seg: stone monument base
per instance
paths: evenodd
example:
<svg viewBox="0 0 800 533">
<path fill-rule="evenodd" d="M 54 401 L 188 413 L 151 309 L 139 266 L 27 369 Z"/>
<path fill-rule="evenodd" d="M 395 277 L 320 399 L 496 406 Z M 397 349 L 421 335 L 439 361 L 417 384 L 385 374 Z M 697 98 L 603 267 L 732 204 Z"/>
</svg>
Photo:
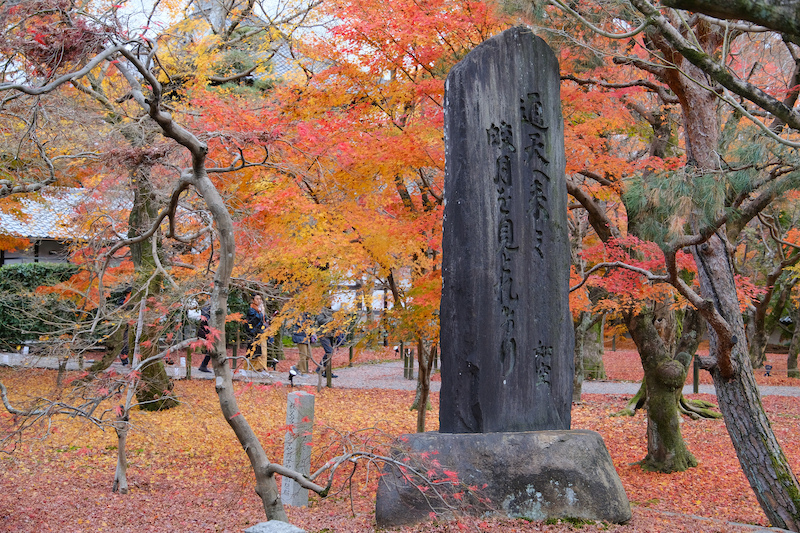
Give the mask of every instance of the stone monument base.
<svg viewBox="0 0 800 533">
<path fill-rule="evenodd" d="M 446 434 L 433 432 L 400 436 L 401 447 L 393 451 L 393 457 L 406 467 L 386 464 L 379 482 L 376 503 L 376 519 L 378 528 L 393 527 L 417 523 L 435 517 L 448 518 L 461 513 L 471 515 L 521 517 L 538 521 L 561 518 L 568 518 L 623 523 L 631 519 L 630 505 L 602 437 L 596 432 L 585 430 Z M 426 481 L 416 473 L 426 476 L 431 482 Z"/>
</svg>

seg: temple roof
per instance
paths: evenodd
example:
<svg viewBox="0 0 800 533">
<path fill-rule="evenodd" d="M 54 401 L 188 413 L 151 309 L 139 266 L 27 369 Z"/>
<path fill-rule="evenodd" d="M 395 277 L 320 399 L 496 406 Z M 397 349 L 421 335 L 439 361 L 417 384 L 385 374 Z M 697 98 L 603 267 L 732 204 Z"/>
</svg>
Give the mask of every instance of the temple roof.
<svg viewBox="0 0 800 533">
<path fill-rule="evenodd" d="M 68 188 L 50 188 L 36 195 L 22 196 L 12 204 L 6 204 L 5 208 L 0 213 L 0 233 L 31 239 L 42 239 L 71 240 L 79 237 L 77 228 L 72 222 L 72 217 L 75 212 L 76 207 L 86 200 L 89 193 L 86 189 Z"/>
</svg>

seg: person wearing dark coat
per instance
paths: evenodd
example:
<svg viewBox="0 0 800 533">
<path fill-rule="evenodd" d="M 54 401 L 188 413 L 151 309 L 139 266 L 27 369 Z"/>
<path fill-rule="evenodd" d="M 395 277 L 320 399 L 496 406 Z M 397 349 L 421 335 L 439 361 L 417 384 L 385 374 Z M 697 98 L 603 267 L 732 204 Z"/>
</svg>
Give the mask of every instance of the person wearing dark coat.
<svg viewBox="0 0 800 533">
<path fill-rule="evenodd" d="M 309 372 L 308 367 L 308 361 L 311 360 L 311 346 L 317 339 L 308 331 L 313 328 L 312 324 L 313 320 L 306 312 L 301 317 L 301 318 L 293 327 L 291 333 L 292 341 L 298 346 L 299 358 L 297 367 L 300 374 L 305 374 Z"/>
<path fill-rule="evenodd" d="M 257 294 L 253 297 L 251 304 L 246 313 L 247 326 L 246 331 L 249 342 L 247 353 L 248 358 L 256 359 L 262 356 L 262 351 L 259 337 L 265 331 L 266 327 L 263 301 L 261 295 Z"/>
<path fill-rule="evenodd" d="M 332 357 L 334 350 L 337 345 L 336 337 L 329 325 L 333 320 L 332 310 L 326 306 L 316 317 L 316 323 L 320 332 L 319 342 L 323 349 L 324 355 L 319 368 L 317 368 L 317 372 L 321 372 L 324 378 L 326 376 L 327 368 Z M 332 379 L 339 376 L 331 373 Z"/>
<path fill-rule="evenodd" d="M 200 321 L 196 334 L 198 338 L 206 340 L 210 330 L 209 331 L 210 312 L 210 305 L 207 305 L 201 308 L 201 314 Z M 201 364 L 198 369 L 200 372 L 209 373 L 212 371 L 208 367 L 208 365 L 211 360 L 211 356 L 207 348 L 203 348 L 205 356 Z"/>
</svg>

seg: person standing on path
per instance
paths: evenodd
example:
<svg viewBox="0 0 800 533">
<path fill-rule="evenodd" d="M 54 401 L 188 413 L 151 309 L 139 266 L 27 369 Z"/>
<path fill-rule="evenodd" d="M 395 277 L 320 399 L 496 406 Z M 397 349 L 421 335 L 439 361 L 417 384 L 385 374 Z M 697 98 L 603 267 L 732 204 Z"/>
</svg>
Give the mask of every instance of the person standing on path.
<svg viewBox="0 0 800 533">
<path fill-rule="evenodd" d="M 201 339 L 206 340 L 210 331 L 208 326 L 210 318 L 210 304 L 209 304 L 201 308 L 201 315 L 196 336 Z M 206 355 L 198 369 L 200 372 L 207 373 L 213 372 L 208 367 L 208 365 L 211 360 L 211 356 L 209 350 L 204 346 L 201 351 Z"/>
<path fill-rule="evenodd" d="M 262 356 L 262 350 L 260 336 L 266 330 L 263 311 L 264 307 L 263 299 L 260 294 L 255 294 L 249 307 L 246 313 L 247 327 L 247 334 L 249 342 L 246 357 L 253 360 L 257 359 Z"/>
<path fill-rule="evenodd" d="M 320 336 L 320 344 L 324 351 L 324 355 L 320 367 L 317 368 L 317 372 L 321 372 L 325 378 L 329 363 L 332 363 L 332 358 L 335 347 L 337 346 L 336 337 L 330 326 L 333 321 L 333 313 L 331 308 L 325 307 L 316 318 L 316 322 Z M 333 373 L 331 368 L 331 378 L 339 377 Z"/>
<path fill-rule="evenodd" d="M 298 345 L 299 358 L 297 368 L 301 374 L 308 374 L 308 362 L 311 357 L 311 344 L 316 340 L 310 330 L 312 326 L 310 322 L 308 313 L 304 313 L 299 321 L 293 326 L 292 333 L 292 342 Z"/>
</svg>

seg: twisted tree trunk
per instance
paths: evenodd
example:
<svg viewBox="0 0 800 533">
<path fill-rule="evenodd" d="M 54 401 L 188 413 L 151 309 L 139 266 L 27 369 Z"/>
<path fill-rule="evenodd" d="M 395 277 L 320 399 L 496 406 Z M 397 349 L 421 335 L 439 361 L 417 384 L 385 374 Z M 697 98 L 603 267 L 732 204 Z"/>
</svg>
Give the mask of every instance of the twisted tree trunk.
<svg viewBox="0 0 800 533">
<path fill-rule="evenodd" d="M 647 406 L 647 432 L 648 453 L 640 463 L 645 469 L 667 473 L 684 470 L 697 465 L 696 459 L 686 446 L 680 430 L 680 416 L 678 405 L 688 366 L 688 356 L 673 358 L 670 349 L 660 336 L 651 314 L 642 313 L 628 317 L 627 321 L 629 331 L 640 353 L 645 375 L 643 383 L 645 390 Z"/>
</svg>

